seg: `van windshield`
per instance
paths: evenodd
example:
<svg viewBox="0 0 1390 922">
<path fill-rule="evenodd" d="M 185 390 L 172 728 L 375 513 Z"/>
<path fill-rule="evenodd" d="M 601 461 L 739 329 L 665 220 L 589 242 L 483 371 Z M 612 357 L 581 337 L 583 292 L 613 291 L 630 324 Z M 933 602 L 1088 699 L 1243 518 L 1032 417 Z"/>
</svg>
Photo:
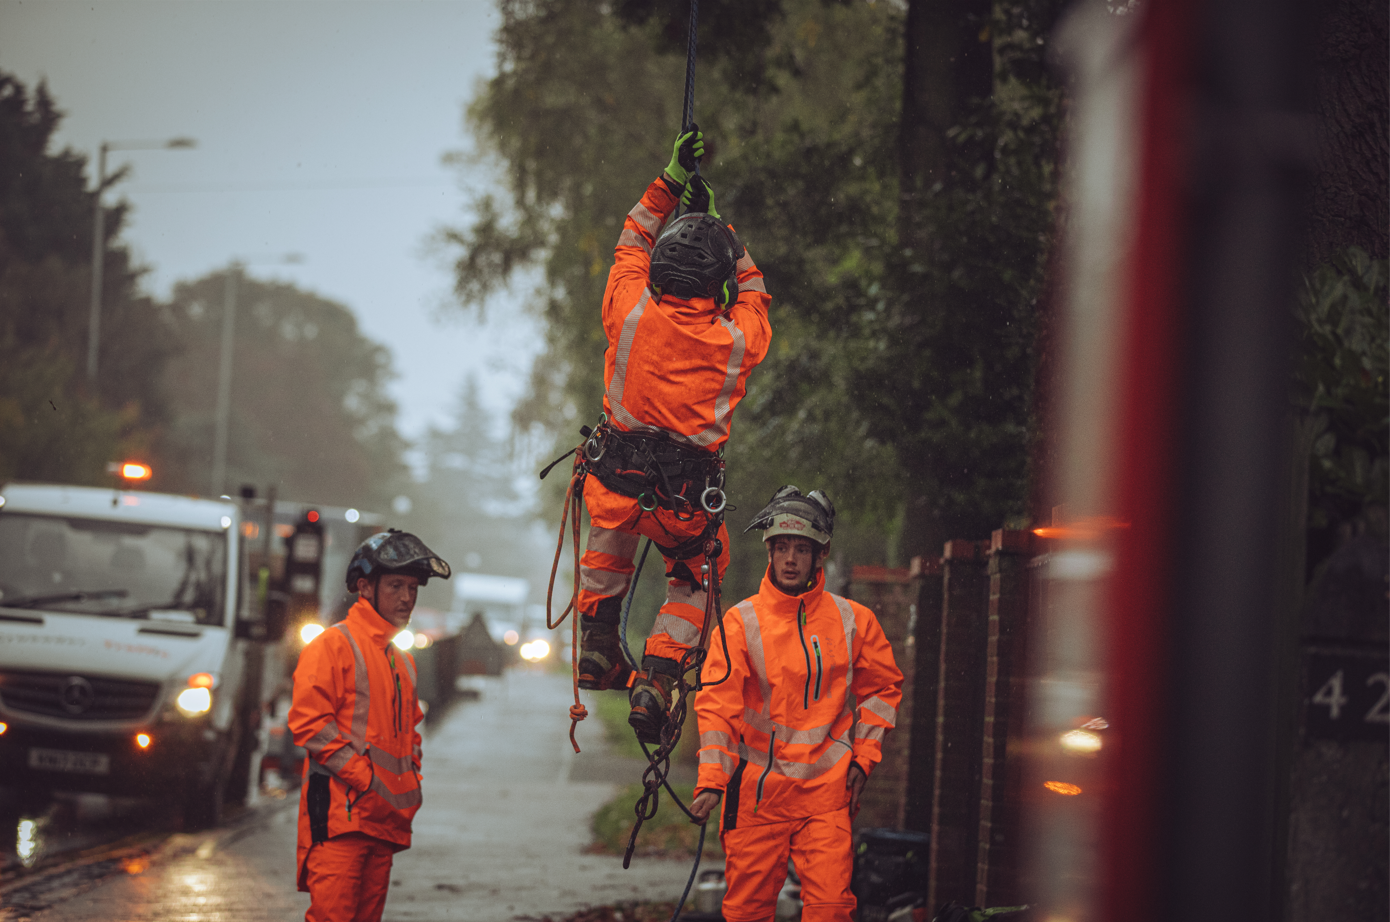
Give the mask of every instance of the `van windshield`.
<svg viewBox="0 0 1390 922">
<path fill-rule="evenodd" d="M 226 538 L 223 533 L 109 521 L 7 512 L 0 515 L 0 606 L 135 618 L 153 617 L 209 624 L 224 624 L 223 600 L 226 589 Z"/>
</svg>

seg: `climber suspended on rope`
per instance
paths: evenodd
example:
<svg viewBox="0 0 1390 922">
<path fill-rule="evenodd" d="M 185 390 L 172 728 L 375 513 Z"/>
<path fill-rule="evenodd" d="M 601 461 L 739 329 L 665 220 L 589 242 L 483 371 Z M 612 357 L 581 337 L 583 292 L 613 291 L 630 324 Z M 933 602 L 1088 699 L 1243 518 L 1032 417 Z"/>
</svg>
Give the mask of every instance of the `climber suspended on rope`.
<svg viewBox="0 0 1390 922">
<path fill-rule="evenodd" d="M 592 528 L 579 569 L 578 607 L 583 641 L 577 666 L 579 688 L 596 690 L 630 688 L 630 723 L 643 742 L 659 743 L 686 654 L 701 642 L 710 598 L 728 564 L 728 534 L 722 523 L 724 471 L 722 452 L 734 411 L 745 392 L 747 376 L 766 354 L 770 338 L 767 295 L 762 276 L 733 230 L 717 212 L 709 185 L 698 173 L 705 137 L 694 124 L 677 137 L 670 163 L 626 217 L 607 284 L 601 315 L 606 335 L 604 414 L 575 459 Z M 619 625 L 622 601 L 632 579 L 635 552 L 642 535 L 652 539 L 665 560 L 669 588 L 635 673 L 622 652 Z M 679 203 L 688 211 L 667 223 Z"/>
</svg>

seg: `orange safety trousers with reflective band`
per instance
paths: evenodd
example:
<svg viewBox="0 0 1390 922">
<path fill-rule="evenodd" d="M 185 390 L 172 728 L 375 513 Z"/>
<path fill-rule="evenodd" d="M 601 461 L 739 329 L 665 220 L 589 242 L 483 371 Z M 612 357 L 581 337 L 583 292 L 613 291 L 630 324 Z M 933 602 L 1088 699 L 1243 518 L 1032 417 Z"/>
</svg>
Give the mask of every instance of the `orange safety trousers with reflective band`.
<svg viewBox="0 0 1390 922">
<path fill-rule="evenodd" d="M 777 897 L 786 879 L 789 858 L 795 863 L 801 883 L 802 922 L 849 922 L 857 902 L 850 890 L 852 871 L 852 839 L 850 819 L 845 809 L 793 821 L 747 826 L 721 831 L 721 845 L 726 855 L 725 872 L 728 886 L 720 911 L 727 922 L 761 922 L 775 918 Z"/>
<path fill-rule="evenodd" d="M 865 606 L 824 591 L 824 572 L 818 570 L 814 585 L 799 596 L 782 593 L 765 573 L 759 593 L 735 606 L 724 615 L 728 660 L 717 637 L 711 641 L 703 676 L 708 685 L 697 693 L 695 704 L 700 734 L 698 790 L 722 790 L 722 829 L 791 822 L 848 808 L 847 776 L 852 760 L 868 775 L 882 758 L 882 738 L 895 725 L 903 678 L 895 663 L 892 650 L 874 614 Z"/>
<path fill-rule="evenodd" d="M 349 833 L 318 844 L 311 850 L 306 861 L 305 874 L 307 889 L 311 896 L 311 905 L 305 916 L 306 922 L 377 922 L 381 919 L 387 894 L 395 847 L 390 843 L 359 833 Z"/>
<path fill-rule="evenodd" d="M 625 595 L 635 570 L 634 558 L 641 536 L 649 537 L 659 546 L 671 546 L 703 532 L 707 521 L 702 511 L 689 521 L 680 521 L 672 511 L 660 508 L 649 512 L 642 510 L 636 500 L 607 490 L 595 477 L 585 481 L 584 495 L 592 526 L 581 562 L 579 610 L 591 616 L 600 599 Z M 645 646 L 645 654 L 679 661 L 697 641 L 703 623 L 707 592 L 684 579 L 668 579 L 667 594 Z M 716 536 L 723 546 L 717 561 L 717 571 L 721 580 L 729 563 L 729 535 L 722 522 Z M 704 560 L 702 553 L 684 562 L 698 580 Z M 663 557 L 668 575 L 678 561 Z"/>
<path fill-rule="evenodd" d="M 306 859 L 314 845 L 313 825 L 323 823 L 328 838 L 350 833 L 362 833 L 387 842 L 396 851 L 410 846 L 412 819 L 421 804 L 420 777 L 421 737 L 416 728 L 424 716 L 417 698 L 415 664 L 410 654 L 396 649 L 390 640 L 399 632 L 366 601 L 357 600 L 345 619 L 322 633 L 302 650 L 294 676 L 294 694 L 288 722 L 296 743 L 307 750 L 298 827 L 299 890 L 306 890 Z"/>
<path fill-rule="evenodd" d="M 604 411 L 620 430 L 662 432 L 691 447 L 715 451 L 727 440 L 733 411 L 745 393 L 747 375 L 766 356 L 770 340 L 769 299 L 761 273 L 746 252 L 737 266 L 739 293 L 735 303 L 722 313 L 712 298 L 681 299 L 668 295 L 656 298 L 648 286 L 653 243 L 679 201 L 661 180 L 655 181 L 625 219 L 605 293 L 601 317 L 606 335 Z"/>
</svg>

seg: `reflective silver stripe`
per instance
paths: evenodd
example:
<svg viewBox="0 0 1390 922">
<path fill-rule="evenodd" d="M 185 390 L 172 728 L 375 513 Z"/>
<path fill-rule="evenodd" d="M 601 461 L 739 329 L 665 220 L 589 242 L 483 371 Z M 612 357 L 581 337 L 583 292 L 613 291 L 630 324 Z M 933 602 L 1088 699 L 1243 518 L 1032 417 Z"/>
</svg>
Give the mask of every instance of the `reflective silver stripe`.
<svg viewBox="0 0 1390 922">
<path fill-rule="evenodd" d="M 707 592 L 703 590 L 694 590 L 688 583 L 682 582 L 675 585 L 668 584 L 667 602 L 673 604 L 691 605 L 703 613 L 707 603 Z"/>
<path fill-rule="evenodd" d="M 637 429 L 648 430 L 656 428 L 641 423 L 630 414 L 623 405 L 625 381 L 629 361 L 635 336 L 640 320 L 651 297 L 650 288 L 645 288 L 637 303 L 625 318 L 615 350 L 615 359 L 614 372 L 608 388 L 609 401 L 615 419 L 628 429 Z"/>
<path fill-rule="evenodd" d="M 416 669 L 412 655 L 406 652 L 402 656 L 408 676 L 413 688 L 416 683 Z"/>
<path fill-rule="evenodd" d="M 418 745 L 414 745 L 412 748 L 412 768 L 422 762 L 422 748 Z"/>
<path fill-rule="evenodd" d="M 665 634 L 677 643 L 689 646 L 697 642 L 700 636 L 700 628 L 681 618 L 665 613 L 660 613 L 656 619 L 650 636 Z"/>
<path fill-rule="evenodd" d="M 354 655 L 355 667 L 355 693 L 353 722 L 349 737 L 355 749 L 360 752 L 366 750 L 366 737 L 371 699 L 370 682 L 364 657 L 345 620 L 335 625 L 349 640 Z"/>
<path fill-rule="evenodd" d="M 643 237 L 629 228 L 624 228 L 618 241 L 617 246 L 630 246 L 639 247 L 650 255 L 653 246 Z"/>
<path fill-rule="evenodd" d="M 855 653 L 854 648 L 854 640 L 857 629 L 853 610 L 849 602 L 843 598 L 828 592 L 824 594 L 829 596 L 835 603 L 841 615 L 846 640 L 847 662 L 845 685 L 847 701 L 853 701 L 853 694 L 852 689 Z"/>
<path fill-rule="evenodd" d="M 848 744 L 838 739 L 832 739 L 840 747 L 830 746 L 822 754 L 815 763 L 806 763 L 790 761 L 780 758 L 774 758 L 771 772 L 796 780 L 813 780 L 830 771 L 853 750 Z M 768 764 L 767 754 L 740 743 L 739 756 L 760 768 L 766 768 Z"/>
<path fill-rule="evenodd" d="M 304 748 L 312 755 L 319 753 L 329 744 L 340 738 L 340 732 L 335 722 L 330 720 L 314 737 L 307 741 Z"/>
<path fill-rule="evenodd" d="M 734 747 L 732 738 L 728 734 L 721 731 L 706 731 L 700 733 L 699 738 L 700 747 L 711 746 L 721 746 L 732 751 Z"/>
<path fill-rule="evenodd" d="M 630 580 L 630 574 L 608 570 L 602 570 L 581 566 L 581 588 L 585 591 L 604 597 L 619 596 L 625 594 Z"/>
<path fill-rule="evenodd" d="M 686 441 L 702 447 L 709 446 L 728 434 L 727 418 L 729 413 L 729 402 L 736 387 L 745 349 L 745 340 L 742 330 L 730 320 L 720 317 L 719 321 L 730 333 L 732 340 L 724 385 L 715 401 L 715 417 L 712 425 L 696 435 L 688 437 Z"/>
<path fill-rule="evenodd" d="M 889 727 L 896 727 L 896 709 L 890 706 L 879 697 L 875 696 L 867 699 L 860 704 L 860 708 L 869 712 L 883 719 Z"/>
<path fill-rule="evenodd" d="M 886 729 L 882 727 L 872 725 L 860 724 L 855 728 L 855 740 L 861 739 L 877 741 L 881 742 L 885 735 Z"/>
<path fill-rule="evenodd" d="M 746 709 L 743 716 L 744 723 L 756 730 L 769 735 L 775 734 L 779 742 L 791 745 L 818 745 L 829 736 L 833 723 L 809 729 L 800 730 L 782 725 L 750 709 Z"/>
<path fill-rule="evenodd" d="M 420 806 L 422 800 L 422 795 L 418 786 L 408 791 L 399 794 L 391 791 L 380 778 L 374 777 L 369 788 L 394 808 L 400 811 L 404 811 L 412 807 Z"/>
<path fill-rule="evenodd" d="M 754 291 L 766 293 L 766 288 L 763 276 L 755 276 L 739 284 L 739 292 L 750 291 Z"/>
<path fill-rule="evenodd" d="M 652 212 L 639 201 L 627 215 L 655 239 L 662 226 L 663 220 Z"/>
<path fill-rule="evenodd" d="M 641 537 L 638 533 L 592 526 L 589 533 L 586 550 L 624 558 L 630 560 L 634 557 Z"/>
<path fill-rule="evenodd" d="M 713 749 L 709 750 L 702 750 L 699 754 L 698 761 L 703 764 L 718 764 L 727 776 L 732 774 L 737 765 L 737 760 L 727 752 L 721 749 Z"/>
<path fill-rule="evenodd" d="M 345 745 L 334 753 L 321 764 L 336 776 L 342 770 L 355 754 L 351 745 Z"/>
<path fill-rule="evenodd" d="M 740 258 L 736 264 L 736 274 L 741 274 L 754 266 L 754 262 L 746 247 L 744 255 Z"/>
<path fill-rule="evenodd" d="M 372 762 L 377 765 L 397 775 L 404 775 L 413 770 L 413 764 L 409 758 L 399 757 L 374 746 L 367 750 Z"/>
<path fill-rule="evenodd" d="M 763 646 L 756 610 L 749 599 L 736 605 L 735 610 L 739 612 L 744 631 L 746 649 L 758 681 L 763 703 L 762 716 L 770 718 L 770 707 L 771 695 Z"/>
</svg>

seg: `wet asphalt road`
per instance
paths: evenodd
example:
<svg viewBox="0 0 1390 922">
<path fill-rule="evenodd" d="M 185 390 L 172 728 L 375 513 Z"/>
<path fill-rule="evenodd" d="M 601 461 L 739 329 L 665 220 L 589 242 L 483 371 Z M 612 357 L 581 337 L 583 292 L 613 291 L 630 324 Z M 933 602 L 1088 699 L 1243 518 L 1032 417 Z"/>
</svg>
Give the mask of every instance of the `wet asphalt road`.
<svg viewBox="0 0 1390 922">
<path fill-rule="evenodd" d="M 641 763 L 609 756 L 596 718 L 579 725 L 583 753 L 575 756 L 568 741 L 569 677 L 535 672 L 512 672 L 483 686 L 482 700 L 455 707 L 424 743 L 424 806 L 415 819 L 413 848 L 397 855 L 384 920 L 501 920 L 559 918 L 583 908 L 629 900 L 675 900 L 690 870 L 688 861 L 637 858 L 623 871 L 620 858 L 583 854 L 590 839 L 589 817 L 624 784 L 640 780 Z M 6 881 L 0 919 L 39 922 L 269 920 L 301 919 L 309 899 L 295 890 L 295 831 L 297 793 L 282 801 L 264 799 L 228 825 L 199 835 L 161 833 L 158 805 L 125 805 L 105 822 L 125 827 L 147 821 L 153 828 L 100 853 Z"/>
</svg>

